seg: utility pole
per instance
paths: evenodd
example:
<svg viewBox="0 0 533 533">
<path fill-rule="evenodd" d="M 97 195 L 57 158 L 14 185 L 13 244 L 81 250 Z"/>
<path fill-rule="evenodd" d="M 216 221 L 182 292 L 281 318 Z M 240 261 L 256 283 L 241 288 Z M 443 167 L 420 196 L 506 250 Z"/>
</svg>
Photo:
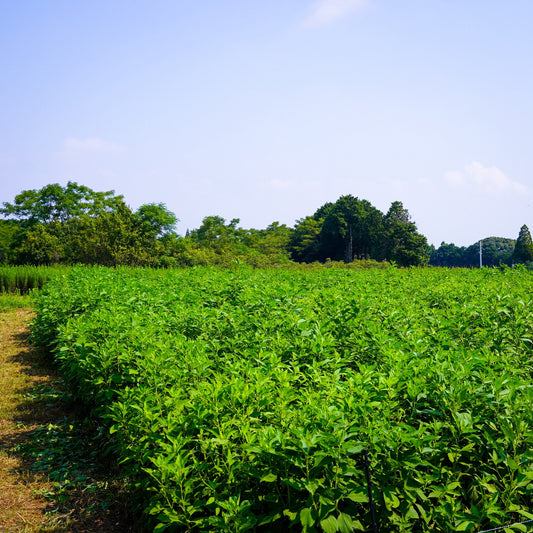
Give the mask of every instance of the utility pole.
<svg viewBox="0 0 533 533">
<path fill-rule="evenodd" d="M 349 239 L 346 250 L 346 255 L 345 259 L 347 263 L 351 263 L 353 260 L 353 241 L 352 226 L 353 225 L 349 224 Z"/>
<path fill-rule="evenodd" d="M 481 269 L 482 267 L 482 240 L 480 240 L 479 243 L 479 265 Z"/>
</svg>

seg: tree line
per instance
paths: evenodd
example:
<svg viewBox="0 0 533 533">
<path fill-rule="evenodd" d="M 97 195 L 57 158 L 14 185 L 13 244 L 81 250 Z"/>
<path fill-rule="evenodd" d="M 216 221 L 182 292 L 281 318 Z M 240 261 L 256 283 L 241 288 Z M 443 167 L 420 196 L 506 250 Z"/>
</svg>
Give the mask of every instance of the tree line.
<svg viewBox="0 0 533 533">
<path fill-rule="evenodd" d="M 533 242 L 528 226 L 523 224 L 516 240 L 506 238 L 490 237 L 466 247 L 461 247 L 443 242 L 438 249 L 431 248 L 429 266 L 460 267 L 468 268 L 477 267 L 481 264 L 488 267 L 492 267 L 506 265 L 511 266 L 515 264 L 525 264 L 529 267 L 533 267 Z"/>
<path fill-rule="evenodd" d="M 425 237 L 419 233 L 406 208 L 398 201 L 393 202 L 385 215 L 369 202 L 350 195 L 340 197 L 336 202 L 324 204 L 312 215 L 297 220 L 293 228 L 275 221 L 264 229 L 246 229 L 239 226 L 239 219 L 226 220 L 219 216 L 206 216 L 200 227 L 187 232 L 183 237 L 176 233 L 178 218 L 161 203 L 143 204 L 134 212 L 115 191 L 98 192 L 74 182 L 68 182 L 66 186 L 51 184 L 37 190 L 24 190 L 11 202 L 4 202 L 0 212 L 0 259 L 3 263 L 40 265 L 55 264 L 99 264 L 111 266 L 124 265 L 163 267 L 205 265 L 229 265 L 237 261 L 259 266 L 336 261 L 347 263 L 355 261 L 388 262 L 401 266 L 419 266 L 429 264 L 441 266 L 472 266 L 473 251 L 442 243 L 438 249 L 429 246 Z M 496 264 L 510 262 L 516 255 L 515 248 L 525 248 L 523 262 L 533 260 L 533 243 L 522 231 L 515 246 L 513 241 L 494 238 L 486 243 L 486 257 Z M 490 256 L 492 248 L 497 251 Z"/>
</svg>

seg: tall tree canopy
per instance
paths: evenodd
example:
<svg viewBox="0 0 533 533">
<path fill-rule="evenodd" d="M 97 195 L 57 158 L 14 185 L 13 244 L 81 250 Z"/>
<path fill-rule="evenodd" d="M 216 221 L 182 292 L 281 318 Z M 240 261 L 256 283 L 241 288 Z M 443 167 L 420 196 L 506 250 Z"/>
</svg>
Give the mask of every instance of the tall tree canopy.
<svg viewBox="0 0 533 533">
<path fill-rule="evenodd" d="M 190 238 L 201 246 L 210 247 L 218 251 L 242 243 L 245 230 L 238 227 L 240 221 L 238 218 L 232 219 L 228 224 L 222 216 L 208 216 L 204 218 L 200 227 L 190 232 Z"/>
<path fill-rule="evenodd" d="M 251 229 L 244 239 L 244 243 L 251 248 L 258 251 L 263 254 L 269 256 L 282 256 L 288 259 L 288 254 L 287 250 L 293 231 L 293 230 L 284 224 L 280 224 L 278 221 L 274 221 L 265 229 L 259 230 Z"/>
<path fill-rule="evenodd" d="M 115 265 L 121 264 L 142 265 L 157 264 L 160 256 L 166 255 L 165 245 L 174 244 L 164 239 L 172 233 L 178 219 L 162 204 L 144 204 L 134 213 L 125 203 L 122 196 L 115 195 L 114 191 L 98 192 L 74 182 L 68 182 L 65 187 L 55 183 L 38 190 L 26 190 L 17 195 L 13 203 L 5 202 L 0 213 L 15 220 L 17 231 L 11 232 L 9 245 L 4 244 L 4 256 L 14 263 L 43 264 L 60 263 L 81 263 Z M 9 227 L 3 224 L 4 229 Z"/>
<path fill-rule="evenodd" d="M 415 224 L 411 221 L 409 213 L 400 202 L 394 202 L 386 216 L 366 200 L 362 200 L 351 195 L 341 196 L 335 203 L 326 203 L 316 211 L 314 215 L 297 221 L 289 246 L 293 259 L 306 262 L 332 260 L 350 262 L 356 259 L 392 260 L 402 266 L 426 264 L 428 257 L 428 246 L 425 237 L 418 233 Z"/>
<path fill-rule="evenodd" d="M 323 222 L 323 218 L 317 218 L 314 216 L 309 216 L 304 218 L 297 220 L 288 244 L 290 253 L 293 260 L 299 262 L 311 263 L 320 259 L 320 234 Z"/>
<path fill-rule="evenodd" d="M 154 239 L 170 233 L 173 233 L 176 227 L 178 220 L 174 213 L 168 210 L 163 203 L 150 203 L 139 206 L 135 214 L 142 232 L 147 236 Z"/>
<path fill-rule="evenodd" d="M 65 187 L 58 184 L 50 184 L 38 190 L 25 190 L 16 196 L 13 203 L 4 202 L 0 213 L 9 218 L 13 218 L 28 224 L 58 222 L 64 222 L 73 217 L 88 216 L 96 216 L 106 212 L 116 211 L 120 206 L 124 205 L 123 197 L 114 195 L 114 191 L 96 192 L 85 186 L 69 181 Z"/>
<path fill-rule="evenodd" d="M 396 263 L 400 266 L 421 265 L 426 264 L 428 260 L 428 244 L 426 238 L 418 232 L 415 224 L 411 219 L 410 215 L 401 202 L 395 200 L 392 204 L 384 218 L 385 237 L 384 242 L 385 247 L 384 254 L 385 258 Z"/>
<path fill-rule="evenodd" d="M 520 230 L 516 243 L 512 258 L 514 262 L 519 263 L 525 263 L 533 261 L 533 241 L 529 230 L 527 225 L 523 225 Z"/>
<path fill-rule="evenodd" d="M 320 253 L 323 260 L 327 258 L 348 262 L 352 262 L 354 258 L 361 259 L 379 257 L 379 242 L 383 229 L 383 216 L 381 212 L 366 200 L 361 200 L 350 195 L 340 197 L 327 211 L 320 234 Z"/>
</svg>

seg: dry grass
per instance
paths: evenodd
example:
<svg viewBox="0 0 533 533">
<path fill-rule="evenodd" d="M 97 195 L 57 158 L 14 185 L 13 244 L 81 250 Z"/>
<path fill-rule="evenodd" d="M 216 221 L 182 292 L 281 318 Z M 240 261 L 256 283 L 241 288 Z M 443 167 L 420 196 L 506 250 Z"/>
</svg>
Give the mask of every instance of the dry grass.
<svg viewBox="0 0 533 533">
<path fill-rule="evenodd" d="M 73 416 L 61 402 L 43 398 L 39 391 L 56 389 L 61 386 L 60 379 L 44 355 L 28 343 L 28 324 L 32 317 L 32 311 L 29 307 L 18 308 L 11 302 L 7 305 L 0 305 L 0 532 L 74 532 L 135 531 L 134 519 L 125 515 L 126 496 L 121 493 L 121 482 L 111 479 L 99 479 L 102 490 L 83 491 L 83 487 L 75 487 L 64 494 L 61 502 L 45 496 L 53 494 L 55 489 L 45 470 L 40 472 L 33 471 L 31 458 L 21 450 L 36 437 L 34 431 Z M 95 481 L 94 471 L 87 473 L 87 480 Z"/>
<path fill-rule="evenodd" d="M 35 413 L 36 419 L 33 425 L 28 418 L 34 418 L 26 409 L 20 409 L 21 395 L 31 387 L 47 379 L 54 379 L 50 376 L 36 375 L 31 365 L 32 353 L 24 338 L 27 323 L 31 316 L 31 311 L 27 309 L 12 309 L 0 313 L 0 388 L 2 392 L 0 399 L 0 531 L 33 531 L 43 523 L 47 502 L 44 498 L 35 496 L 34 490 L 48 489 L 46 479 L 33 473 L 20 457 L 7 453 L 23 440 L 26 434 L 36 424 L 43 421 L 43 413 Z M 27 363 L 23 359 L 29 359 Z"/>
</svg>

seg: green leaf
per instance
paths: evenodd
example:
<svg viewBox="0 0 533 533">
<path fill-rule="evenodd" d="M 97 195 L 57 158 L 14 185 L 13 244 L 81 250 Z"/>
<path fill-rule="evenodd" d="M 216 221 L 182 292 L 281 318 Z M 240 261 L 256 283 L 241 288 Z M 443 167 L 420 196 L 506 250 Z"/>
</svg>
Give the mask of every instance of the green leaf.
<svg viewBox="0 0 533 533">
<path fill-rule="evenodd" d="M 526 532 L 529 530 L 525 524 L 515 524 L 508 528 L 505 528 L 504 531 L 508 533 L 514 533 L 515 531 Z"/>
<path fill-rule="evenodd" d="M 320 525 L 325 533 L 336 533 L 338 530 L 338 525 L 337 520 L 333 515 L 329 515 L 328 517 L 320 521 Z"/>
<path fill-rule="evenodd" d="M 298 514 L 297 512 L 293 512 L 288 509 L 284 509 L 286 510 L 283 510 L 283 515 L 286 516 L 292 521 L 296 520 Z"/>
<path fill-rule="evenodd" d="M 471 521 L 461 521 L 458 525 L 455 526 L 455 531 L 468 531 L 474 528 L 475 527 L 475 523 Z"/>
<path fill-rule="evenodd" d="M 312 508 L 303 508 L 300 512 L 300 521 L 304 528 L 308 528 L 312 527 L 315 523 L 314 512 Z"/>
<path fill-rule="evenodd" d="M 319 480 L 314 479 L 309 481 L 304 482 L 304 485 L 311 495 L 314 495 L 320 485 Z"/>
<path fill-rule="evenodd" d="M 456 420 L 461 431 L 466 432 L 471 430 L 473 425 L 472 417 L 470 412 L 458 412 L 455 416 Z"/>
<path fill-rule="evenodd" d="M 337 522 L 338 528 L 341 533 L 352 533 L 354 529 L 354 525 L 351 516 L 345 513 L 341 512 L 337 518 Z"/>
<path fill-rule="evenodd" d="M 494 485 L 486 482 L 480 482 L 480 485 L 484 487 L 487 491 L 491 493 L 495 493 L 498 492 L 498 488 Z"/>
<path fill-rule="evenodd" d="M 406 518 L 410 520 L 415 520 L 419 518 L 419 515 L 416 510 L 413 506 L 410 506 L 406 514 L 405 515 Z"/>
<path fill-rule="evenodd" d="M 359 454 L 363 451 L 364 447 L 359 445 L 357 446 L 351 446 L 345 450 L 346 454 L 350 455 L 354 455 Z"/>
<path fill-rule="evenodd" d="M 269 473 L 262 477 L 261 477 L 260 481 L 263 482 L 273 482 L 277 480 L 277 475 L 273 473 Z"/>
<path fill-rule="evenodd" d="M 519 467 L 518 462 L 511 458 L 508 458 L 507 460 L 507 464 L 509 468 L 513 471 L 515 471 L 519 469 Z"/>
<path fill-rule="evenodd" d="M 396 508 L 400 505 L 400 501 L 394 492 L 394 489 L 393 489 L 389 487 L 383 489 L 383 495 L 385 503 L 385 505 L 388 511 L 390 511 L 394 508 Z"/>
<path fill-rule="evenodd" d="M 366 490 L 362 489 L 362 490 L 352 492 L 345 496 L 347 498 L 356 503 L 367 503 L 369 500 Z"/>
<path fill-rule="evenodd" d="M 525 517 L 529 519 L 533 519 L 533 514 L 527 511 L 519 509 L 517 511 L 520 515 Z"/>
</svg>

